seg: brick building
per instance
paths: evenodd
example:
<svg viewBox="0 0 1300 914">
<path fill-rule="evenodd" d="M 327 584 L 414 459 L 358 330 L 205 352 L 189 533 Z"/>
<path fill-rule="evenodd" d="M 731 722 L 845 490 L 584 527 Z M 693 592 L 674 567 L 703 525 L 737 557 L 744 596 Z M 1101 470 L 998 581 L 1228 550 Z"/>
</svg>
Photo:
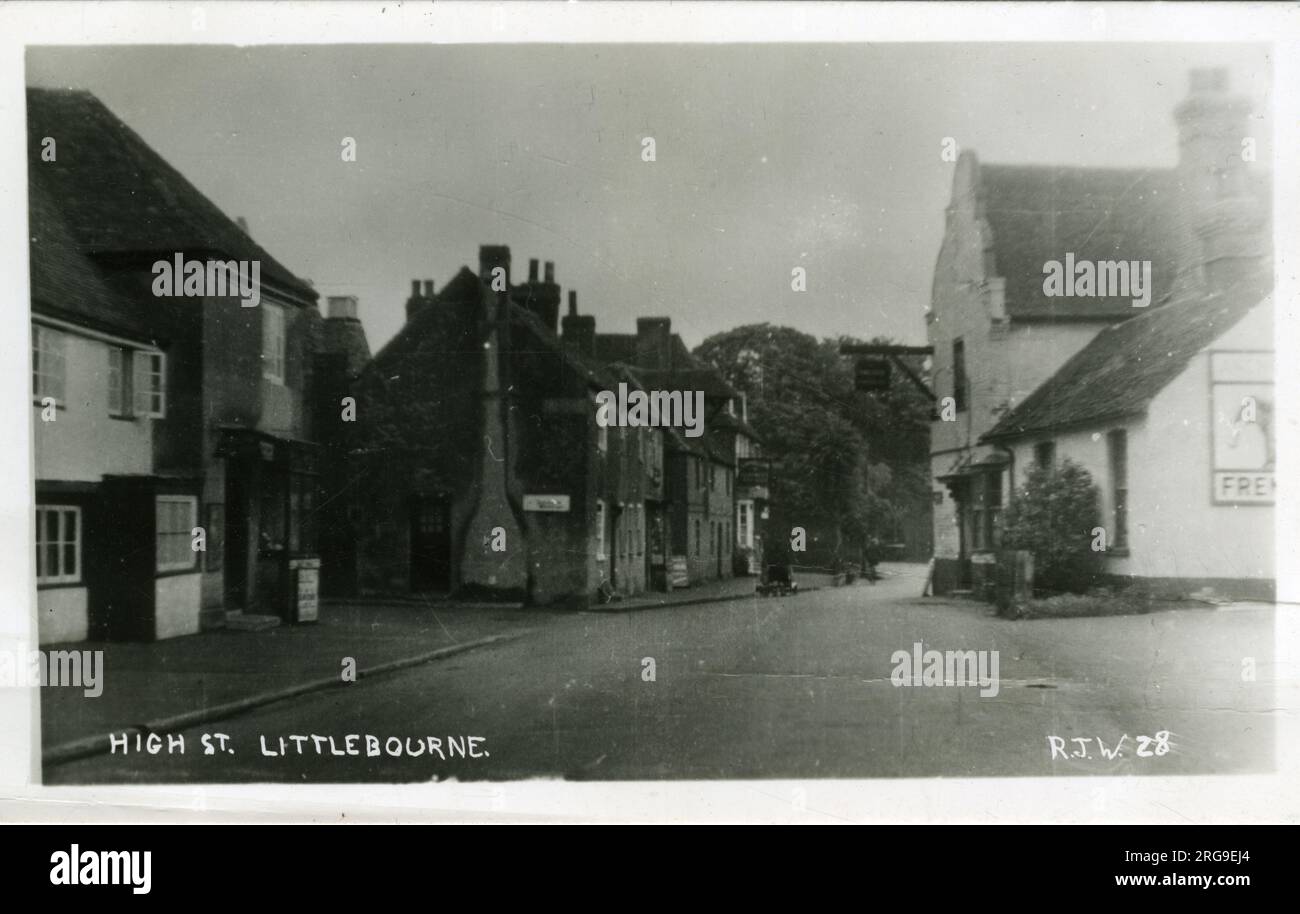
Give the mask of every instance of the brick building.
<svg viewBox="0 0 1300 914">
<path fill-rule="evenodd" d="M 574 303 L 563 321 L 563 341 L 575 351 L 604 365 L 628 365 L 645 390 L 676 391 L 686 396 L 702 390 L 704 397 L 703 435 L 695 439 L 670 429 L 665 435 L 667 563 L 677 568 L 674 587 L 733 576 L 737 545 L 761 548 L 762 534 L 757 530 L 766 511 L 767 487 L 765 464 L 760 462 L 758 440 L 745 420 L 743 397 L 728 384 L 718 371 L 694 359 L 667 317 L 638 317 L 635 334 L 596 333 L 594 315 L 578 314 Z M 749 464 L 743 499 L 737 487 L 737 467 Z M 746 541 L 738 543 L 743 531 Z"/>
<path fill-rule="evenodd" d="M 333 445 L 347 466 L 347 484 L 325 496 L 348 512 L 356 592 L 446 592 L 462 597 L 582 606 L 616 592 L 633 593 L 645 588 L 651 544 L 645 526 L 662 500 L 662 477 L 651 453 L 662 446 L 655 430 L 601 429 L 596 424 L 596 392 L 615 388 L 621 377 L 586 359 L 556 339 L 560 294 L 551 263 L 541 278 L 533 260 L 526 282 L 511 283 L 509 248 L 483 246 L 477 273 L 465 267 L 436 294 L 430 281 L 414 284 L 403 328 L 363 368 L 349 387 L 356 404 L 356 423 L 337 423 L 342 435 Z M 331 585 L 344 592 L 352 585 L 346 578 Z"/>
</svg>

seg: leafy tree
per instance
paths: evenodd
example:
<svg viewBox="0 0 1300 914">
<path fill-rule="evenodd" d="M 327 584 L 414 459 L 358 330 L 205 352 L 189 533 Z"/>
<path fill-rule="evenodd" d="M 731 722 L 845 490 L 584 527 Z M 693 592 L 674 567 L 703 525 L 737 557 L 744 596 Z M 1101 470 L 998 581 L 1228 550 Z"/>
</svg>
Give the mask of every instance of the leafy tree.
<svg viewBox="0 0 1300 914">
<path fill-rule="evenodd" d="M 1043 466 L 1035 464 L 1027 471 L 1023 488 L 1015 494 L 1003 517 L 1002 543 L 1005 548 L 1030 550 L 1034 557 L 1035 590 L 1083 593 L 1097 580 L 1101 570 L 1101 554 L 1093 549 L 1093 531 L 1099 524 L 1099 494 L 1088 471 L 1068 458 L 1058 464 Z"/>
<path fill-rule="evenodd" d="M 693 354 L 716 367 L 735 388 L 746 393 L 751 423 L 773 463 L 771 482 L 774 531 L 789 525 L 804 526 L 816 539 L 822 562 L 834 555 L 852 556 L 871 533 L 883 536 L 894 529 L 906 513 L 929 505 L 928 456 L 929 401 L 905 380 L 888 391 L 868 395 L 855 390 L 851 361 L 840 355 L 840 345 L 849 338 L 820 340 L 791 328 L 764 324 L 746 325 L 707 338 Z"/>
</svg>

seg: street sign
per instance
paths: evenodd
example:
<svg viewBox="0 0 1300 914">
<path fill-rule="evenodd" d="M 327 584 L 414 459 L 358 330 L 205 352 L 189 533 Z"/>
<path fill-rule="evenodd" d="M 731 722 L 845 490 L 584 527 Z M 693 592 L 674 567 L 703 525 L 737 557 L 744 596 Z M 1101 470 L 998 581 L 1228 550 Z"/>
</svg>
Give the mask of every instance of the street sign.
<svg viewBox="0 0 1300 914">
<path fill-rule="evenodd" d="M 568 512 L 570 508 L 570 495 L 524 495 L 523 500 L 524 511 L 545 512 Z"/>
<path fill-rule="evenodd" d="M 866 392 L 870 391 L 887 390 L 890 386 L 890 362 L 884 358 L 864 357 L 857 361 L 855 367 L 855 390 Z"/>
</svg>

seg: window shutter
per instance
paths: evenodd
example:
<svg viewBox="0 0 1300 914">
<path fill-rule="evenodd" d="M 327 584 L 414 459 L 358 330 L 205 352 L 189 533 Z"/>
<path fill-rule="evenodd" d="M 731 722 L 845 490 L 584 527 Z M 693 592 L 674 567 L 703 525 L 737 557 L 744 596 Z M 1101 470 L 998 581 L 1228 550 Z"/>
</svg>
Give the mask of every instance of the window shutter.
<svg viewBox="0 0 1300 914">
<path fill-rule="evenodd" d="M 149 369 L 150 365 L 150 358 L 145 353 L 135 353 L 132 361 L 132 366 L 134 401 L 133 406 L 135 413 L 146 415 L 151 412 L 150 379 Z"/>
</svg>

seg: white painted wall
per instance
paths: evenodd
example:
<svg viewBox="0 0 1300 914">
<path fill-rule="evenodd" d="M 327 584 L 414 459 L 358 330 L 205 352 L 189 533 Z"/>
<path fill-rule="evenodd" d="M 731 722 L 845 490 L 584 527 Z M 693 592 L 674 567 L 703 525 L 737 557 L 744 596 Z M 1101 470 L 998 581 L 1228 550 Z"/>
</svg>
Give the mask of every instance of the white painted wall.
<svg viewBox="0 0 1300 914">
<path fill-rule="evenodd" d="M 85 640 L 88 636 L 88 610 L 87 589 L 82 585 L 39 589 L 37 593 L 38 621 L 38 636 L 40 645 Z"/>
<path fill-rule="evenodd" d="M 46 480 L 99 481 L 103 474 L 148 474 L 152 468 L 152 420 L 147 418 L 123 419 L 110 418 L 108 411 L 108 344 L 65 331 L 66 382 L 65 386 L 66 408 L 57 409 L 57 419 L 47 422 L 42 420 L 42 406 L 34 401 L 32 406 L 33 438 L 36 479 Z"/>
<path fill-rule="evenodd" d="M 200 629 L 201 583 L 202 575 L 198 573 L 171 575 L 155 578 L 155 601 L 156 637 L 160 640 L 178 636 L 198 633 Z"/>
<path fill-rule="evenodd" d="M 1105 563 L 1108 573 L 1160 578 L 1274 579 L 1274 507 L 1215 505 L 1211 493 L 1213 469 L 1209 361 L 1211 351 L 1273 348 L 1272 307 L 1263 304 L 1204 351 L 1192 358 L 1184 371 L 1152 400 L 1145 417 L 1055 436 L 1057 460 L 1068 457 L 1086 467 L 1101 490 L 1103 524 L 1109 527 L 1113 509 L 1105 433 L 1118 428 L 1128 429 L 1129 556 L 1108 556 Z M 1014 447 L 1018 483 L 1032 462 L 1032 447 L 1044 437 L 1017 442 Z"/>
</svg>

